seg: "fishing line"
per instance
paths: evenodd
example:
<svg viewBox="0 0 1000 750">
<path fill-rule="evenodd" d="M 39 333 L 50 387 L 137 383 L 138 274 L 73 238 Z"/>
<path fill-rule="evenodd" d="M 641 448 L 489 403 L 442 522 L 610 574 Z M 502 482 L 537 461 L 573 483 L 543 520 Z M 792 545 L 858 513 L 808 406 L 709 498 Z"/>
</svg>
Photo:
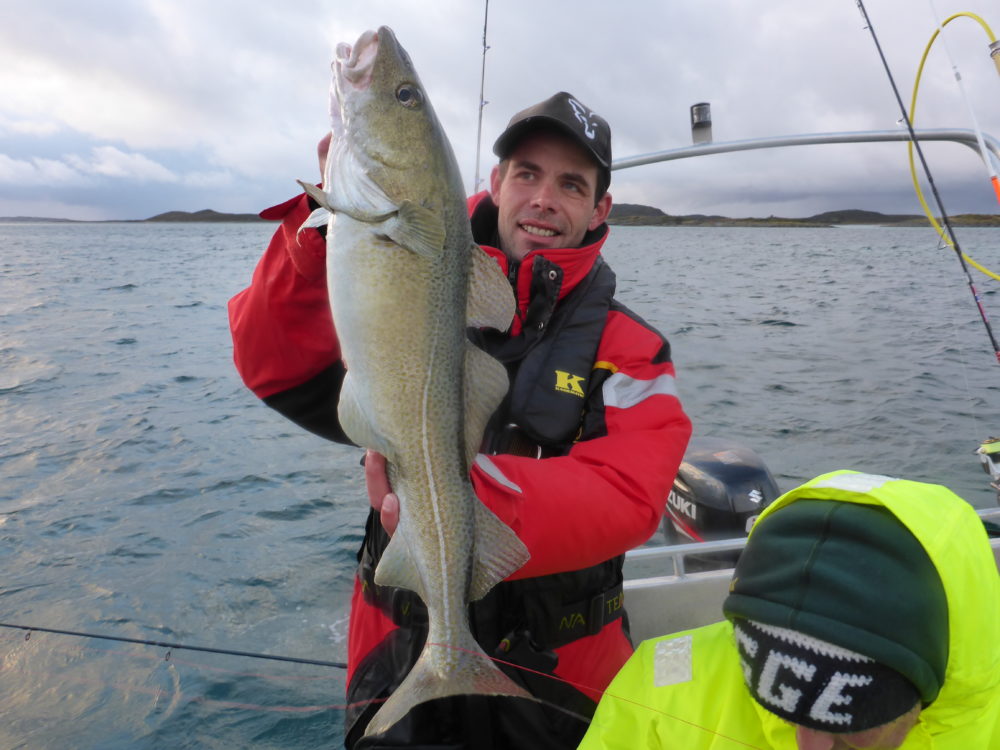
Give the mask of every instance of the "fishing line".
<svg viewBox="0 0 1000 750">
<path fill-rule="evenodd" d="M 694 722 L 668 713 L 657 708 L 623 696 L 616 695 L 606 690 L 601 690 L 594 687 L 562 678 L 552 674 L 533 669 L 494 657 L 489 657 L 493 662 L 514 668 L 527 673 L 557 681 L 571 686 L 585 693 L 594 693 L 627 703 L 660 715 L 665 718 L 702 730 L 716 737 L 727 740 L 752 750 L 766 750 L 756 745 L 750 744 Z M 549 701 L 536 699 L 543 704 L 559 710 L 571 717 L 575 718 L 585 723 L 594 723 L 592 720 Z M 430 645 L 468 653 L 474 653 L 464 648 L 441 643 L 430 643 Z"/>
<path fill-rule="evenodd" d="M 25 631 L 24 640 L 29 641 L 33 632 L 157 647 L 168 649 L 164 659 L 170 662 L 170 651 L 182 650 L 336 668 L 346 669 L 346 663 L 192 645 L 148 639 L 142 639 L 36 626 L 0 622 L 0 628 Z M 570 685 L 582 692 L 605 695 L 613 699 L 624 701 L 659 714 L 667 718 L 700 728 L 711 734 L 749 748 L 761 749 L 679 717 L 674 716 L 648 705 L 544 672 L 532 669 L 491 656 L 491 661 L 522 671 Z M 197 702 L 247 710 L 294 712 L 311 712 L 327 710 L 345 710 L 351 707 L 384 702 L 384 698 L 371 699 L 346 705 L 304 706 L 272 706 L 224 701 L 189 694 L 188 699 Z M 591 719 L 550 701 L 538 700 L 543 704 L 583 723 L 589 723 Z M 466 649 L 440 643 L 431 643 L 427 645 L 462 651 Z M 141 692 L 146 689 L 151 695 L 154 689 L 131 686 L 127 690 Z"/>
<path fill-rule="evenodd" d="M 60 688 L 69 685 L 88 685 L 108 688 L 130 695 L 138 693 L 154 697 L 156 701 L 167 693 L 174 704 L 183 699 L 186 703 L 197 703 L 224 709 L 238 709 L 252 711 L 276 713 L 314 713 L 335 710 L 349 710 L 353 704 L 287 705 L 268 705 L 219 699 L 181 690 L 178 682 L 167 691 L 161 686 L 154 687 L 121 681 L 80 677 L 62 667 L 57 671 Z M 296 681 L 319 679 L 284 675 L 249 674 L 215 668 L 202 664 L 172 658 L 172 651 L 168 649 L 164 656 L 155 658 L 172 670 L 180 665 L 201 671 L 222 672 L 240 677 L 250 677 L 267 680 Z M 60 635 L 77 635 L 100 640 L 112 640 L 149 645 L 165 645 L 158 643 L 144 643 L 136 639 L 117 638 L 42 628 L 31 628 L 23 640 L 30 641 L 31 632 L 35 631 Z M 112 656 L 139 658 L 137 654 L 111 650 L 100 650 L 101 656 Z M 65 650 L 46 645 L 50 653 L 70 653 Z M 222 653 L 234 653 L 219 650 L 194 647 L 193 650 L 205 651 L 210 650 Z M 56 673 L 35 667 L 36 672 L 52 675 Z M 10 672 L 10 665 L 0 665 L 1 672 Z M 26 626 L 6 626 L 21 629 Z"/>
<path fill-rule="evenodd" d="M 998 201 L 1000 201 L 1000 179 L 988 157 L 985 145 L 975 112 L 965 88 L 962 77 L 952 55 L 947 35 L 943 34 L 943 26 L 957 16 L 967 16 L 981 23 L 992 43 L 997 41 L 991 30 L 984 20 L 974 14 L 968 13 L 956 14 L 943 24 L 935 6 L 933 0 L 928 0 L 932 14 L 937 25 L 950 64 L 961 95 L 967 107 L 971 121 L 977 137 L 977 143 L 982 158 L 989 174 Z"/>
<path fill-rule="evenodd" d="M 89 652 L 94 658 L 113 657 L 136 661 L 155 662 L 163 662 L 172 665 L 187 667 L 202 672 L 217 674 L 223 676 L 305 684 L 310 683 L 329 683 L 333 678 L 327 674 L 323 676 L 278 674 L 255 671 L 238 670 L 211 665 L 203 661 L 179 657 L 169 650 L 163 655 L 112 648 L 100 648 L 96 646 L 84 646 L 77 648 L 61 647 L 44 642 L 44 647 L 48 653 L 64 654 L 71 657 L 82 652 Z M 26 642 L 42 643 L 25 638 Z"/>
<path fill-rule="evenodd" d="M 963 271 L 993 349 L 996 360 L 1000 365 L 1000 346 L 997 342 L 982 303 L 981 297 L 970 274 L 969 269 L 948 215 L 945 209 L 925 156 L 917 138 L 909 115 L 901 97 L 893 75 L 884 54 L 876 33 L 865 8 L 863 0 L 855 0 L 873 40 L 897 102 L 914 148 L 918 156 L 926 178 L 930 187 L 952 247 Z"/>
</svg>

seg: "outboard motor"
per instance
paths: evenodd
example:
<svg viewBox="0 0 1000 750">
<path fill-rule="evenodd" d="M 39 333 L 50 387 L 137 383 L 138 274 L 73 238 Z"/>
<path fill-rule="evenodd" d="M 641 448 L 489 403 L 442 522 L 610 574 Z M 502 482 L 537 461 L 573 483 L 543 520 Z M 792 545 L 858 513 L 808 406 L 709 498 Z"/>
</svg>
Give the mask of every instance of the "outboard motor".
<svg viewBox="0 0 1000 750">
<path fill-rule="evenodd" d="M 733 440 L 708 437 L 691 438 L 669 497 L 663 523 L 663 531 L 668 543 L 685 543 L 737 538 L 746 535 L 759 513 L 780 495 L 777 484 L 761 458 L 749 448 Z M 738 551 L 686 556 L 685 566 L 690 570 L 716 569 L 735 565 Z"/>
</svg>

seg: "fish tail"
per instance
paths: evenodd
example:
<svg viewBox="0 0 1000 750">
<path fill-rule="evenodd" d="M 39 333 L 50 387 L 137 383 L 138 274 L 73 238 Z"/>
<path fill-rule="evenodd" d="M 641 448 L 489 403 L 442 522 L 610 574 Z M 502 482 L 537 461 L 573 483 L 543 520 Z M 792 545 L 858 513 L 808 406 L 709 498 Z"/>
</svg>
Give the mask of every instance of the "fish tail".
<svg viewBox="0 0 1000 750">
<path fill-rule="evenodd" d="M 365 736 L 380 734 L 387 730 L 413 708 L 423 702 L 459 695 L 492 695 L 534 699 L 526 690 L 519 686 L 498 668 L 469 633 L 464 643 L 450 646 L 435 643 L 429 640 L 411 671 L 374 716 L 365 731 Z"/>
</svg>

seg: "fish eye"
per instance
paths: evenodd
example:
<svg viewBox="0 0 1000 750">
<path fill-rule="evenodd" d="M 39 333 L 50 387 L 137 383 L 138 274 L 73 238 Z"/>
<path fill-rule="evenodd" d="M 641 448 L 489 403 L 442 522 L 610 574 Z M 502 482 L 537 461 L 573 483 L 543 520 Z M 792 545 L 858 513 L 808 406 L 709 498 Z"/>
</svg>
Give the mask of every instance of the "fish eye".
<svg viewBox="0 0 1000 750">
<path fill-rule="evenodd" d="M 423 100 L 423 96 L 419 88 L 411 84 L 403 84 L 396 90 L 396 98 L 401 104 L 409 108 L 414 108 L 420 106 Z"/>
</svg>

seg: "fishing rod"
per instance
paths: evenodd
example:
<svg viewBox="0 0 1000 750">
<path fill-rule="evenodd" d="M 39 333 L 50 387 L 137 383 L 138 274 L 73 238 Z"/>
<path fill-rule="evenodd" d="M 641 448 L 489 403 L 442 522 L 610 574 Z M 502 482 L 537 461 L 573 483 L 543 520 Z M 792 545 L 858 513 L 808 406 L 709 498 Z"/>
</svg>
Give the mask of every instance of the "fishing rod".
<svg viewBox="0 0 1000 750">
<path fill-rule="evenodd" d="M 472 191 L 472 195 L 479 191 L 480 177 L 480 158 L 481 138 L 483 115 L 484 108 L 488 102 L 484 100 L 486 54 L 489 48 L 487 43 L 488 9 L 489 1 L 485 0 L 484 22 L 482 44 L 481 83 L 479 97 L 477 139 L 475 170 L 475 179 Z"/>
<path fill-rule="evenodd" d="M 177 643 L 91 633 L 85 632 L 0 622 L 0 628 L 5 628 L 25 631 L 25 640 L 29 640 L 33 632 L 40 632 L 60 635 L 167 648 L 168 652 L 174 650 L 184 650 L 260 659 L 295 663 L 343 669 L 347 668 L 347 663 L 259 653 L 211 647 L 196 646 Z"/>
<path fill-rule="evenodd" d="M 867 13 L 863 0 L 855 0 L 863 17 L 866 27 L 870 33 L 899 107 L 911 141 L 916 152 L 929 185 L 951 245 L 959 261 L 993 349 L 996 360 L 1000 365 L 1000 345 L 997 341 L 982 303 L 981 297 L 976 287 L 948 215 L 919 142 L 916 136 L 911 119 L 903 101 L 873 25 Z"/>
</svg>

